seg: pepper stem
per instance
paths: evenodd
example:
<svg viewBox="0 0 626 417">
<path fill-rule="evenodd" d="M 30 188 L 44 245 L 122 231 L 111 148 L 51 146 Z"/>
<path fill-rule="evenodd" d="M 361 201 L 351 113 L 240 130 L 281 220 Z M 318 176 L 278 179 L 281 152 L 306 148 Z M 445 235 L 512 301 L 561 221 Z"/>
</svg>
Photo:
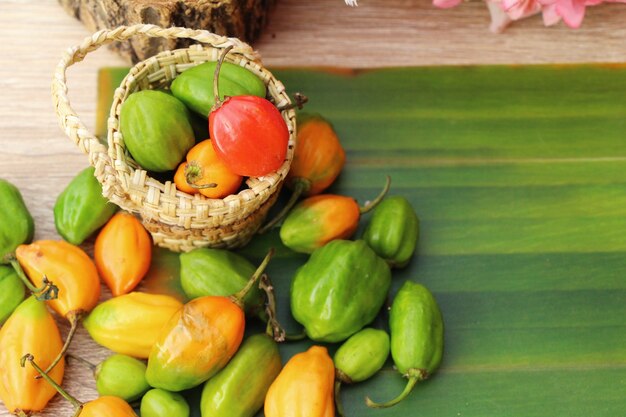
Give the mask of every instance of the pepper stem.
<svg viewBox="0 0 626 417">
<path fill-rule="evenodd" d="M 384 403 L 377 403 L 373 401 L 367 396 L 365 400 L 367 406 L 371 408 L 387 408 L 396 405 L 409 395 L 412 390 L 417 383 L 422 380 L 426 378 L 422 375 L 424 375 L 421 371 L 419 374 L 410 375 L 407 383 L 402 393 L 394 399 Z"/>
<path fill-rule="evenodd" d="M 368 212 L 375 208 L 378 204 L 382 201 L 389 190 L 391 182 L 391 178 L 387 174 L 386 178 L 386 182 L 384 188 L 375 199 L 366 203 L 364 206 L 359 207 L 360 215 Z"/>
<path fill-rule="evenodd" d="M 258 230 L 258 234 L 263 234 L 270 230 L 284 218 L 290 211 L 296 203 L 301 195 L 307 192 L 311 187 L 311 181 L 308 179 L 299 177 L 294 180 L 293 185 L 294 188 L 289 200 L 280 212 L 271 220 Z"/>
<path fill-rule="evenodd" d="M 53 300 L 58 298 L 58 287 L 55 285 L 44 275 L 41 287 L 35 287 L 26 275 L 17 259 L 11 255 L 6 258 L 10 263 L 16 272 L 21 281 L 23 281 L 24 285 L 30 290 L 38 301 L 44 301 Z"/>
<path fill-rule="evenodd" d="M 77 330 L 79 321 L 82 317 L 83 311 L 73 311 L 68 313 L 67 319 L 69 320 L 71 326 L 62 349 L 52 363 L 48 367 L 45 371 L 45 373 L 49 373 L 59 362 L 65 355 L 70 345 Z M 35 377 L 38 379 L 42 378 L 41 374 L 40 376 Z"/>
<path fill-rule="evenodd" d="M 202 168 L 197 163 L 193 162 L 189 162 L 185 167 L 184 173 L 187 184 L 191 187 L 195 189 L 200 189 L 213 188 L 217 187 L 217 183 L 211 183 L 199 185 L 195 182 L 202 177 Z"/>
<path fill-rule="evenodd" d="M 342 384 L 341 380 L 337 379 L 335 380 L 334 389 L 334 397 L 336 408 L 337 413 L 340 417 L 344 417 L 345 415 L 342 403 L 340 398 L 341 384 Z"/>
<path fill-rule="evenodd" d="M 44 372 L 34 360 L 34 355 L 28 353 L 22 357 L 20 361 L 21 366 L 25 368 L 26 361 L 30 362 L 34 369 L 40 374 L 42 378 L 46 380 L 50 385 L 54 387 L 56 391 L 74 406 L 77 411 L 74 416 L 78 416 L 84 404 L 72 396 L 66 391 L 55 381 L 45 372 Z"/>
<path fill-rule="evenodd" d="M 282 111 L 297 108 L 300 110 L 303 108 L 304 104 L 308 102 L 308 97 L 297 91 L 294 95 L 294 102 L 289 104 L 278 106 L 277 109 L 282 112 Z"/>
<path fill-rule="evenodd" d="M 219 75 L 223 61 L 224 61 L 227 54 L 233 49 L 233 45 L 230 45 L 224 49 L 219 59 L 218 59 L 214 73 L 213 85 L 214 99 L 214 105 L 211 111 L 213 111 L 221 106 L 222 103 L 220 98 L 219 91 Z"/>
<path fill-rule="evenodd" d="M 271 247 L 263 260 L 256 270 L 247 283 L 245 287 L 235 294 L 229 297 L 232 301 L 243 309 L 243 300 L 248 293 L 250 291 L 260 278 L 274 253 L 274 249 Z"/>
<path fill-rule="evenodd" d="M 285 341 L 285 332 L 276 318 L 276 300 L 273 286 L 269 277 L 267 274 L 263 274 L 260 279 L 259 287 L 264 291 L 267 297 L 267 304 L 265 310 L 268 317 L 266 329 L 266 334 L 273 338 L 277 342 L 281 342 Z"/>
</svg>

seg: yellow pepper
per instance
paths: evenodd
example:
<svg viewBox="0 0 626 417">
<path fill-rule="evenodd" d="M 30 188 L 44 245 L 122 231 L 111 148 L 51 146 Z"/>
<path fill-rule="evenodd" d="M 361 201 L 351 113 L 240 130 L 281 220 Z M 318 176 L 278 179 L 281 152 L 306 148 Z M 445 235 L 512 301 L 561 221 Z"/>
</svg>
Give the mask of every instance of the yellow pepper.
<svg viewBox="0 0 626 417">
<path fill-rule="evenodd" d="M 270 387 L 265 400 L 264 412 L 266 417 L 334 417 L 334 385 L 335 371 L 334 364 L 325 347 L 319 346 L 313 346 L 305 352 L 297 354 L 290 359 Z"/>
<path fill-rule="evenodd" d="M 161 329 L 168 321 L 172 315 L 182 308 L 183 304 L 172 296 L 132 292 L 109 300 L 98 305 L 85 319 L 83 324 L 93 339 L 101 345 L 115 352 L 139 358 L 148 358 L 153 344 L 156 342 Z"/>
</svg>

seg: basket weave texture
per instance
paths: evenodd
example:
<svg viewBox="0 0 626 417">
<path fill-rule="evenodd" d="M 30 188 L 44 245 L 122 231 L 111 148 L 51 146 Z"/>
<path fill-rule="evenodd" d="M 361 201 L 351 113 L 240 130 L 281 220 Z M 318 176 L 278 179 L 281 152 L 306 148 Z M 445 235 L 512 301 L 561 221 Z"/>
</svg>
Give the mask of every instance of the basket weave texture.
<svg viewBox="0 0 626 417">
<path fill-rule="evenodd" d="M 184 70 L 207 61 L 216 61 L 224 48 L 232 45 L 234 49 L 226 56 L 226 61 L 242 66 L 260 77 L 267 86 L 268 98 L 278 106 L 289 104 L 290 100 L 282 83 L 263 67 L 257 53 L 248 45 L 236 39 L 216 35 L 206 31 L 175 27 L 163 28 L 152 25 L 136 25 L 100 31 L 85 39 L 80 45 L 67 50 L 56 69 L 52 87 L 52 93 L 57 115 L 63 130 L 89 158 L 91 165 L 95 167 L 95 175 L 103 187 L 103 195 L 123 209 L 138 214 L 157 245 L 177 251 L 186 251 L 203 246 L 234 248 L 246 244 L 260 226 L 269 209 L 276 199 L 291 163 L 295 146 L 295 110 L 286 110 L 281 112 L 290 133 L 286 160 L 275 173 L 246 180 L 247 188 L 223 199 L 209 199 L 200 195 L 190 195 L 178 190 L 172 181 L 161 182 L 153 178 L 134 161 L 126 149 L 122 135 L 119 131 L 119 117 L 121 106 L 129 95 L 138 90 L 166 87 Z M 67 96 L 66 71 L 68 67 L 83 60 L 88 53 L 110 42 L 128 39 L 136 35 L 171 38 L 189 38 L 200 43 L 188 48 L 162 52 L 135 65 L 115 92 L 108 122 L 107 145 L 101 143 L 85 126 L 72 108 Z"/>
</svg>

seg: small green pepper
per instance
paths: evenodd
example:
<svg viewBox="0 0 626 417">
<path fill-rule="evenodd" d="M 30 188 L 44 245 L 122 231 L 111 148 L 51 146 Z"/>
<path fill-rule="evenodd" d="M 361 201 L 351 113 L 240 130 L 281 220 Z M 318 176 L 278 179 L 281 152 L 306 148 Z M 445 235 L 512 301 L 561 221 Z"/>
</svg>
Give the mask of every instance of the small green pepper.
<svg viewBox="0 0 626 417">
<path fill-rule="evenodd" d="M 195 112 L 207 118 L 215 102 L 213 84 L 216 62 L 206 62 L 186 70 L 173 81 L 170 88 L 174 96 Z M 221 100 L 226 96 L 252 95 L 265 98 L 266 88 L 262 80 L 253 73 L 242 67 L 228 62 L 223 62 L 219 75 L 219 90 Z"/>
<path fill-rule="evenodd" d="M 393 267 L 403 267 L 408 263 L 415 251 L 419 235 L 419 220 L 413 208 L 408 200 L 401 196 L 391 196 L 382 201 L 375 209 L 368 225 L 364 233 L 363 238 L 373 250 Z"/>
<path fill-rule="evenodd" d="M 145 377 L 146 365 L 144 362 L 126 355 L 119 354 L 115 354 L 110 356 L 98 365 L 93 373 L 96 380 L 96 387 L 100 396 L 115 396 L 123 399 L 128 402 L 139 399 L 142 395 L 150 389 Z"/>
<path fill-rule="evenodd" d="M 22 301 L 25 297 L 26 293 L 24 285 L 17 275 L 15 271 L 12 267 L 0 265 L 0 325 L 2 325 L 15 309 Z"/>
<path fill-rule="evenodd" d="M 209 295 L 214 296 L 227 296 L 232 295 L 243 289 L 254 272 L 256 267 L 241 255 L 222 249 L 200 248 L 180 255 L 180 262 L 181 266 L 180 273 L 182 287 L 186 295 L 191 299 Z M 244 298 L 245 310 L 248 314 L 263 310 L 264 302 L 261 290 L 256 286 Z"/>
<path fill-rule="evenodd" d="M 190 408 L 184 397 L 180 394 L 167 391 L 159 388 L 149 390 L 143 397 L 140 406 L 140 413 L 141 417 L 189 417 L 190 413 Z"/>
<path fill-rule="evenodd" d="M 195 136 L 189 120 L 189 112 L 183 103 L 175 97 L 161 91 L 153 90 L 143 90 L 131 94 L 122 105 L 120 112 L 120 128 L 126 147 L 136 162 L 144 169 L 156 172 L 174 170 L 185 156 L 187 152 L 195 143 Z"/>
<path fill-rule="evenodd" d="M 403 400 L 412 390 L 416 383 L 429 377 L 438 367 L 441 361 L 443 353 L 443 321 L 441 312 L 432 294 L 426 287 L 411 281 L 406 281 L 398 292 L 393 302 L 390 313 L 391 353 L 396 368 L 408 381 L 404 391 L 397 398 L 385 403 L 376 403 L 367 398 L 366 402 L 369 407 L 382 408 L 393 406 Z"/>
<path fill-rule="evenodd" d="M 306 334 L 315 341 L 336 342 L 344 340 L 374 320 L 385 300 L 391 283 L 391 272 L 386 262 L 375 254 L 364 241 L 334 240 L 313 252 L 309 260 L 297 271 L 292 283 L 291 292 L 291 307 L 294 318 L 305 327 Z"/>
<path fill-rule="evenodd" d="M 54 208 L 54 218 L 57 231 L 66 241 L 75 245 L 79 245 L 94 232 L 105 224 L 115 212 L 117 207 L 102 196 L 102 186 L 94 175 L 95 171 L 94 167 L 88 167 L 79 173 L 68 185 L 57 198 Z"/>
<path fill-rule="evenodd" d="M 389 355 L 390 344 L 389 336 L 385 331 L 371 328 L 366 328 L 353 335 L 345 342 L 337 350 L 333 359 L 336 369 L 335 394 L 335 400 L 337 412 L 341 417 L 345 414 L 340 400 L 340 389 L 342 383 L 349 384 L 365 381 L 371 377 L 382 368 Z"/>
<path fill-rule="evenodd" d="M 228 365 L 205 383 L 202 393 L 201 404 L 201 412 L 203 417 L 252 417 L 261 409 L 267 392 L 271 384 L 278 375 L 282 367 L 281 360 L 277 345 L 271 337 L 265 334 L 257 334 L 246 339 Z"/>
<path fill-rule="evenodd" d="M 8 262 L 5 257 L 14 252 L 17 247 L 22 244 L 31 242 L 34 234 L 34 222 L 32 217 L 28 210 L 18 189 L 12 184 L 0 178 L 0 263 L 4 263 Z"/>
</svg>

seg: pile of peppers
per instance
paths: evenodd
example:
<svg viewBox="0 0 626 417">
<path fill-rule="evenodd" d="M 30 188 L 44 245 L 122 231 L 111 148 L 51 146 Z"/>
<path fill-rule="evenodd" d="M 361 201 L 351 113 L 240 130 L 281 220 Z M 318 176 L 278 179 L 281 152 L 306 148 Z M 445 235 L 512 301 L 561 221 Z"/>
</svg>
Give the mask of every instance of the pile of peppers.
<svg viewBox="0 0 626 417">
<path fill-rule="evenodd" d="M 396 398 L 365 401 L 372 408 L 393 407 L 409 395 L 416 384 L 434 375 L 443 357 L 443 317 L 434 296 L 427 288 L 410 279 L 403 283 L 391 302 L 388 327 L 375 320 L 388 302 L 394 272 L 410 263 L 417 249 L 420 222 L 410 201 L 399 195 L 388 196 L 390 178 L 374 199 L 360 206 L 351 196 L 327 193 L 344 168 L 346 156 L 334 127 L 321 115 L 299 113 L 296 150 L 286 183 L 290 198 L 259 231 L 260 236 L 276 228 L 284 250 L 302 253 L 306 260 L 293 275 L 289 292 L 292 317 L 302 326 L 302 335 L 287 335 L 278 322 L 273 284 L 266 269 L 274 253 L 272 248 L 259 264 L 252 263 L 244 254 L 221 249 L 203 248 L 168 257 L 176 263 L 158 276 L 176 284 L 174 291 L 150 291 L 142 282 L 164 263 L 153 250 L 151 238 L 137 217 L 122 211 L 105 199 L 92 167 L 80 172 L 59 195 L 54 208 L 55 225 L 61 240 L 34 240 L 34 221 L 17 187 L 0 178 L 0 400 L 11 413 L 22 417 L 43 410 L 57 392 L 74 406 L 74 417 L 142 417 L 188 417 L 194 405 L 204 417 L 251 417 L 263 409 L 266 417 L 344 415 L 340 387 L 369 379 L 392 362 L 407 386 Z M 142 91 L 130 95 L 121 110 L 121 129 L 129 152 L 141 166 L 154 172 L 175 172 L 174 182 L 180 191 L 218 199 L 238 191 L 245 176 L 261 176 L 277 170 L 284 161 L 289 134 L 279 108 L 266 98 L 266 84 L 247 69 L 224 61 L 227 49 L 219 61 L 197 65 L 177 77 L 168 91 Z M 86 367 L 93 373 L 99 397 L 86 403 L 72 396 L 61 386 L 67 365 Z M 67 350 L 81 323 L 95 342 L 113 352 L 102 362 L 96 365 L 76 356 L 68 361 Z M 313 341 L 307 351 L 295 353 L 284 365 L 279 345 L 302 337 Z M 208 120 L 210 139 L 198 140 L 194 123 L 201 116 Z M 64 342 L 51 310 L 72 325 Z M 200 403 L 189 405 L 187 391 L 200 386 Z M 93 259 L 79 245 L 94 241 Z M 249 322 L 260 322 L 265 331 L 249 330 Z M 355 237 L 362 218 L 367 220 L 362 235 Z"/>
</svg>

